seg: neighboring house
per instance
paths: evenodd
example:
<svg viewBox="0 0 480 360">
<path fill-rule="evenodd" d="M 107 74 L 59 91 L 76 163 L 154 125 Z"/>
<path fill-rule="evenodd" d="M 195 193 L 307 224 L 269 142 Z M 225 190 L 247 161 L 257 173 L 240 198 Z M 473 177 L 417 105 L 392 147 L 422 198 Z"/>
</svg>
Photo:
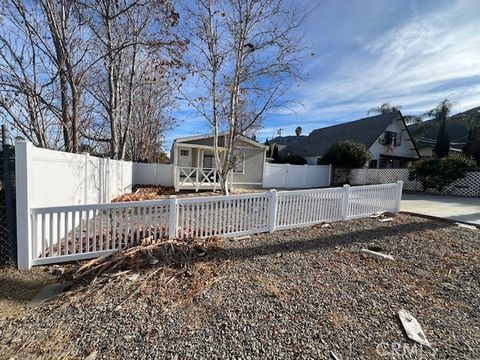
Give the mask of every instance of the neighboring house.
<svg viewBox="0 0 480 360">
<path fill-rule="evenodd" d="M 434 120 L 428 120 L 421 123 L 423 131 L 418 131 L 419 124 L 412 124 L 407 126 L 413 136 L 422 157 L 433 157 L 433 149 L 437 141 L 438 132 L 438 128 L 435 124 Z M 480 107 L 477 107 L 452 116 L 451 116 L 447 123 L 445 130 L 450 138 L 450 150 L 459 152 L 463 150 L 468 139 L 468 129 L 464 120 L 464 116 L 476 111 L 480 111 Z"/>
<path fill-rule="evenodd" d="M 279 152 L 279 153 L 284 149 L 289 146 L 293 146 L 300 143 L 303 139 L 307 137 L 308 136 L 302 135 L 296 135 L 292 136 L 280 136 L 276 137 L 271 140 L 268 140 L 270 149 L 269 154 L 270 152 L 270 157 L 266 159 L 268 160 L 266 161 L 273 162 L 274 160 L 272 156 L 273 156 L 273 151 L 275 146 L 276 146 Z"/>
<path fill-rule="evenodd" d="M 294 154 L 302 156 L 307 160 L 307 164 L 317 164 L 325 152 L 336 142 L 348 140 L 363 144 L 368 148 L 372 156 L 372 161 L 367 165 L 372 168 L 399 168 L 404 167 L 410 162 L 419 159 L 420 155 L 400 111 L 396 111 L 385 114 L 382 114 L 315 130 L 296 144 L 290 145 L 280 151 L 281 156 L 293 155 Z"/>
<path fill-rule="evenodd" d="M 171 150 L 171 162 L 175 167 L 174 181 L 176 190 L 189 189 L 218 189 L 220 185 L 215 163 L 213 140 L 213 135 L 209 134 L 178 138 L 174 140 Z M 241 135 L 237 135 L 234 155 L 235 161 L 235 165 L 229 180 L 230 187 L 261 187 L 263 180 L 264 166 L 267 147 L 264 145 L 250 138 Z M 219 148 L 221 152 L 227 139 L 226 132 L 219 133 Z"/>
<path fill-rule="evenodd" d="M 415 139 L 414 140 L 416 144 L 420 154 L 421 158 L 428 158 L 433 156 L 433 150 L 436 144 L 436 139 L 431 139 L 423 136 Z M 457 152 L 462 152 L 463 147 L 465 146 L 465 142 L 450 142 L 450 151 Z"/>
<path fill-rule="evenodd" d="M 446 131 L 449 136 L 451 145 L 451 151 L 455 151 L 459 152 L 462 151 L 468 139 L 468 128 L 465 122 L 465 117 L 480 110 L 480 107 L 476 107 L 452 116 L 447 120 Z M 419 124 L 412 124 L 407 126 L 414 139 L 422 157 L 433 157 L 433 149 L 435 145 L 438 134 L 438 128 L 433 120 L 428 120 L 422 123 L 423 131 L 419 131 L 418 128 Z"/>
</svg>

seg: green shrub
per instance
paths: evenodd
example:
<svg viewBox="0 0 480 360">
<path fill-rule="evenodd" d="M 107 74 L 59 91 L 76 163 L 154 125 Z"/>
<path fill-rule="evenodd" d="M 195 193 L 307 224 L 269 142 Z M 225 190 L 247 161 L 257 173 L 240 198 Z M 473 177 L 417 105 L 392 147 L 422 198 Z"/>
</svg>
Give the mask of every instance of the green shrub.
<svg viewBox="0 0 480 360">
<path fill-rule="evenodd" d="M 345 168 L 347 169 L 362 168 L 371 160 L 371 155 L 367 148 L 362 144 L 351 141 L 342 141 L 336 143 L 330 147 L 320 160 L 318 163 L 326 165 L 331 164 L 335 168 Z"/>
<path fill-rule="evenodd" d="M 453 183 L 453 182 L 466 176 L 466 171 L 476 165 L 472 159 L 462 154 L 458 154 L 452 153 L 448 157 L 440 158 L 428 158 L 422 159 L 411 164 L 409 168 L 410 172 L 409 176 L 410 180 L 417 180 L 421 182 L 424 192 L 428 189 L 435 189 L 441 192 L 444 188 Z"/>
<path fill-rule="evenodd" d="M 307 163 L 306 159 L 299 155 L 291 154 L 293 155 L 287 155 L 286 157 L 282 158 L 281 162 L 283 163 L 297 165 L 303 165 Z"/>
</svg>

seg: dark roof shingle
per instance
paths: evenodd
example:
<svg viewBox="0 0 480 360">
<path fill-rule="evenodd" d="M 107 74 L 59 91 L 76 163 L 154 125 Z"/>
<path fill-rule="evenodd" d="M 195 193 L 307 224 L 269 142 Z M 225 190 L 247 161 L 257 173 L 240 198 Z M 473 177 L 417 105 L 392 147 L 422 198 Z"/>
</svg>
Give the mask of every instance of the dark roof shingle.
<svg viewBox="0 0 480 360">
<path fill-rule="evenodd" d="M 299 155 L 304 157 L 309 156 L 321 156 L 336 142 L 349 140 L 366 145 L 368 149 L 378 137 L 394 119 L 401 118 L 401 114 L 398 110 L 389 113 L 363 118 L 358 120 L 331 126 L 315 130 L 307 137 L 303 138 L 301 142 L 288 146 L 281 151 L 283 156 L 289 153 Z"/>
</svg>

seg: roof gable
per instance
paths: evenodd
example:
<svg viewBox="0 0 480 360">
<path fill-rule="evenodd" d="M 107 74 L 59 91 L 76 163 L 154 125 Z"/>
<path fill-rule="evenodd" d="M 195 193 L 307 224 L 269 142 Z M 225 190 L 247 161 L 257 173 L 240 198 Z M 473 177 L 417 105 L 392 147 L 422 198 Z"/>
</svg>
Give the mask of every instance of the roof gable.
<svg viewBox="0 0 480 360">
<path fill-rule="evenodd" d="M 186 143 L 194 141 L 203 140 L 205 140 L 213 138 L 213 134 L 206 134 L 202 135 L 198 135 L 178 138 L 174 139 L 174 143 Z M 265 145 L 260 143 L 257 141 L 250 138 L 246 136 L 242 135 L 238 134 L 240 135 L 237 135 L 237 139 L 238 139 L 253 146 L 258 147 L 263 149 L 267 149 Z M 219 132 L 219 137 L 223 137 L 227 135 L 229 133 L 226 131 L 222 131 L 224 132 Z"/>
<path fill-rule="evenodd" d="M 388 113 L 360 119 L 355 121 L 340 124 L 318 129 L 311 132 L 309 136 L 302 140 L 300 143 L 289 146 L 282 150 L 282 154 L 293 153 L 303 156 L 321 156 L 336 142 L 349 140 L 363 144 L 368 148 L 374 143 L 387 126 L 397 119 L 403 119 L 400 111 L 396 111 Z"/>
</svg>

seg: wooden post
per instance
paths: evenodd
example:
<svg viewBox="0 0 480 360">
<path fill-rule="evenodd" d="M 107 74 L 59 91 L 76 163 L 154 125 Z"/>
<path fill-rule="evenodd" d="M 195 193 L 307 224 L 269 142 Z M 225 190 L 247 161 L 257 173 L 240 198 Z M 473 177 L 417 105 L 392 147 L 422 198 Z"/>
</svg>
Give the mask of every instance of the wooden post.
<svg viewBox="0 0 480 360">
<path fill-rule="evenodd" d="M 269 195 L 269 215 L 268 219 L 269 225 L 269 232 L 272 233 L 275 231 L 276 221 L 278 199 L 278 195 L 275 189 L 271 189 Z"/>
<path fill-rule="evenodd" d="M 343 186 L 344 191 L 343 195 L 342 210 L 342 218 L 343 220 L 347 220 L 348 216 L 349 198 L 350 190 L 350 186 L 346 184 L 346 185 Z"/>
<path fill-rule="evenodd" d="M 171 195 L 170 197 L 169 195 L 169 239 L 171 240 L 176 239 L 177 235 L 177 199 L 175 195 Z"/>
</svg>

